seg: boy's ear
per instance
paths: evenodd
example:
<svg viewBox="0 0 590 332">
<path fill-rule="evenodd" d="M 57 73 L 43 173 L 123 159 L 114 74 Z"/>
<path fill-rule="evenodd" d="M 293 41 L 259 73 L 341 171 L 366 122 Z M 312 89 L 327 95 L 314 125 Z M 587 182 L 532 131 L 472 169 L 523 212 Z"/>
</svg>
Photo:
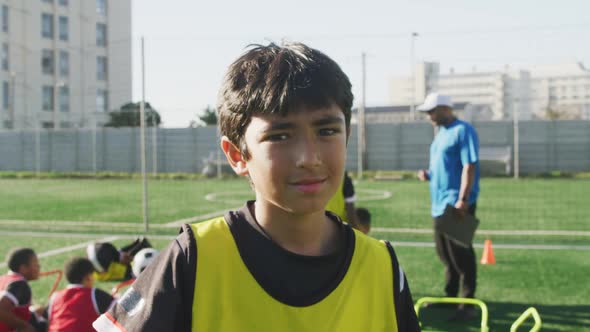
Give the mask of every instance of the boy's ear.
<svg viewBox="0 0 590 332">
<path fill-rule="evenodd" d="M 236 174 L 241 175 L 239 176 L 244 176 L 248 175 L 248 172 L 246 160 L 243 158 L 241 150 L 232 143 L 226 135 L 221 138 L 221 147 L 230 165 Z"/>
</svg>

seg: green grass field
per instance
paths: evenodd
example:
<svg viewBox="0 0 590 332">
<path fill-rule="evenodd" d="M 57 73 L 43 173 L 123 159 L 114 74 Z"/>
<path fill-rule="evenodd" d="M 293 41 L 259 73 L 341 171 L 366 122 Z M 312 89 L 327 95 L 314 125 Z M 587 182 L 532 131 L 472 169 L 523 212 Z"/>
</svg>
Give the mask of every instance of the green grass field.
<svg viewBox="0 0 590 332">
<path fill-rule="evenodd" d="M 497 265 L 479 266 L 477 295 L 489 305 L 491 331 L 508 331 L 511 324 L 527 306 L 536 306 L 544 322 L 543 331 L 585 331 L 590 325 L 590 288 L 587 281 L 590 268 L 590 242 L 588 218 L 590 214 L 590 179 L 526 179 L 517 181 L 500 178 L 482 179 L 477 213 L 482 222 L 475 242 L 480 246 L 487 237 L 493 240 Z M 0 179 L 0 253 L 2 257 L 14 246 L 31 246 L 41 253 L 104 238 L 111 234 L 132 235 L 142 233 L 141 182 L 136 180 L 34 180 Z M 372 236 L 393 241 L 411 286 L 415 300 L 424 296 L 442 296 L 443 271 L 431 244 L 428 185 L 415 181 L 405 180 L 387 182 L 363 181 L 356 183 L 358 206 L 366 206 L 373 213 L 373 229 Z M 151 227 L 148 236 L 164 235 L 172 238 L 178 228 L 155 227 L 171 222 L 239 206 L 253 196 L 245 180 L 227 179 L 223 180 L 154 180 L 149 183 L 149 217 Z M 425 327 L 454 331 L 477 331 L 478 321 L 468 326 L 452 325 L 443 320 L 450 313 L 424 310 L 421 314 Z M 71 255 L 84 255 L 83 248 L 41 258 L 44 270 L 59 269 Z M 43 303 L 53 280 L 45 278 L 32 283 L 36 303 Z M 525 245 L 576 246 L 557 250 L 517 248 L 508 249 L 501 246 L 513 244 Z M 572 231 L 567 234 L 528 235 L 521 231 Z M 157 248 L 163 248 L 169 240 L 157 238 L 152 241 Z M 114 283 L 104 283 L 99 286 L 108 291 Z M 23 232 L 50 232 L 33 236 Z M 119 245 L 128 242 L 128 238 L 114 241 Z M 410 242 L 418 242 L 422 247 L 412 247 Z M 476 251 L 479 258 L 482 249 L 478 246 Z M 391 193 L 390 197 L 381 199 L 385 193 Z M 0 272 L 6 272 L 6 267 L 0 267 Z M 406 228 L 419 230 L 405 232 Z"/>
</svg>

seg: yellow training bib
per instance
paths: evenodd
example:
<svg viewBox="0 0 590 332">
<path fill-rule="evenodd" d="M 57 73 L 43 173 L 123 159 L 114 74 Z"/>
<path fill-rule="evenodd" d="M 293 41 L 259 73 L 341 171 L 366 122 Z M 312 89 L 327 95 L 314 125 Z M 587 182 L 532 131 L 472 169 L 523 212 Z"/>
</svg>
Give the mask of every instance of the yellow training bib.
<svg viewBox="0 0 590 332">
<path fill-rule="evenodd" d="M 341 332 L 376 331 L 397 331 L 397 326 L 393 295 L 393 275 L 390 255 L 384 243 L 365 236 L 355 231 L 355 246 L 352 260 L 345 276 L 338 286 L 329 294 L 317 303 L 303 307 L 290 306 L 273 298 L 259 285 L 242 260 L 226 221 L 221 217 L 205 222 L 192 225 L 196 239 L 198 256 L 197 260 L 196 281 L 193 304 L 192 331 L 204 332 L 249 331 L 255 332 L 286 331 L 337 331 Z"/>
<path fill-rule="evenodd" d="M 348 222 L 348 218 L 346 209 L 346 205 L 343 192 L 343 181 L 339 187 L 338 191 L 332 197 L 328 203 L 325 209 L 332 212 L 340 217 L 342 221 Z"/>
<path fill-rule="evenodd" d="M 107 271 L 103 272 L 94 272 L 94 276 L 96 280 L 101 281 L 111 281 L 122 280 L 125 278 L 128 266 L 116 262 L 112 262 L 109 266 Z"/>
</svg>

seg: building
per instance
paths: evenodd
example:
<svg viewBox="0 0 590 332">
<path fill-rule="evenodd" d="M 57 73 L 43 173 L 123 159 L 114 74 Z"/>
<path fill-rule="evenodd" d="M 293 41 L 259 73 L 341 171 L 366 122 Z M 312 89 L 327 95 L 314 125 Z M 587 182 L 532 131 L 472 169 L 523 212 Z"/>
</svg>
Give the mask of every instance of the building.
<svg viewBox="0 0 590 332">
<path fill-rule="evenodd" d="M 108 119 L 108 111 L 130 101 L 132 96 L 131 35 L 131 0 L 36 0 L 28 1 L 0 0 L 0 129 L 53 128 L 81 128 L 104 124 Z"/>
<path fill-rule="evenodd" d="M 413 121 L 411 112 L 410 105 L 399 105 L 395 106 L 385 106 L 365 107 L 365 123 L 392 123 L 409 122 Z M 465 119 L 471 120 L 473 116 L 474 110 L 472 106 L 468 103 L 461 102 L 453 104 L 455 113 Z M 351 123 L 355 124 L 358 123 L 358 108 L 353 108 L 351 118 Z M 429 117 L 424 114 L 416 114 L 416 120 L 421 121 L 429 121 Z"/>
<path fill-rule="evenodd" d="M 515 109 L 520 119 L 528 119 L 532 118 L 531 107 L 531 86 L 530 74 L 525 70 L 513 71 L 507 68 L 503 71 L 493 72 L 478 72 L 474 70 L 468 73 L 456 73 L 452 70 L 447 74 L 440 74 L 439 64 L 434 62 L 423 62 L 416 66 L 414 82 L 415 90 L 414 105 L 420 104 L 428 93 L 435 91 L 450 96 L 455 103 L 467 103 L 471 105 L 472 119 L 483 120 L 501 120 L 513 118 Z M 397 78 L 392 80 L 392 101 L 395 105 L 412 103 L 411 78 Z"/>
<path fill-rule="evenodd" d="M 414 78 L 411 77 L 395 78 L 391 81 L 391 87 L 390 91 L 392 91 L 391 99 L 391 103 L 396 106 L 405 105 L 417 105 L 421 104 L 427 94 L 432 91 L 437 91 L 440 71 L 439 64 L 435 62 L 423 62 L 415 66 Z M 414 90 L 412 90 L 412 86 L 414 86 Z"/>
<path fill-rule="evenodd" d="M 554 65 L 536 66 L 529 69 L 531 73 L 533 94 L 535 98 L 533 102 L 536 117 L 541 118 L 584 119 L 590 119 L 590 71 L 584 67 L 581 63 L 567 63 Z"/>
</svg>

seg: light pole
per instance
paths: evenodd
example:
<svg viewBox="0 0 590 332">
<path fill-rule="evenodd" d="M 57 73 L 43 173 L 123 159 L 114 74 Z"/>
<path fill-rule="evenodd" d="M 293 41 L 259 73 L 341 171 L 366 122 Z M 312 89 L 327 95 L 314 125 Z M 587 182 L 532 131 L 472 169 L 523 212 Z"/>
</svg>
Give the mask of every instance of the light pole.
<svg viewBox="0 0 590 332">
<path fill-rule="evenodd" d="M 518 106 L 519 108 L 518 99 L 514 99 L 512 103 L 513 113 L 513 139 L 514 161 L 514 173 L 513 175 L 515 179 L 519 179 L 519 173 L 520 169 L 519 160 L 520 156 L 519 149 L 519 113 Z"/>
<path fill-rule="evenodd" d="M 365 117 L 366 85 L 366 55 L 363 51 L 362 56 L 362 93 L 361 104 L 358 109 L 357 124 L 357 171 L 358 173 L 357 178 L 362 180 L 363 174 L 365 161 L 366 151 Z"/>
<path fill-rule="evenodd" d="M 53 108 L 52 117 L 53 127 L 54 129 L 58 129 L 60 128 L 58 112 L 60 111 L 61 103 L 58 101 L 61 100 L 61 93 L 60 89 L 66 85 L 63 81 L 59 81 L 54 84 L 53 98 Z"/>
<path fill-rule="evenodd" d="M 141 142 L 140 146 L 141 150 L 141 166 L 143 189 L 143 209 L 144 231 L 147 232 L 149 223 L 148 216 L 148 185 L 147 181 L 146 158 L 145 126 L 146 126 L 145 119 L 146 121 L 145 112 L 145 58 L 144 37 L 141 37 L 141 84 L 142 98 L 140 104 L 140 132 Z"/>
<path fill-rule="evenodd" d="M 416 86 L 415 77 L 415 39 L 420 35 L 416 32 L 412 32 L 411 35 L 411 61 L 410 59 L 411 65 L 412 74 L 411 83 L 411 101 L 410 116 L 412 121 L 416 120 L 415 119 L 415 108 L 416 100 L 415 102 L 416 96 L 416 89 L 415 84 Z"/>
<path fill-rule="evenodd" d="M 11 73 L 10 71 L 10 119 L 11 129 L 12 129 L 16 127 L 15 122 L 16 108 L 15 110 L 16 90 L 16 74 L 13 70 Z"/>
</svg>

